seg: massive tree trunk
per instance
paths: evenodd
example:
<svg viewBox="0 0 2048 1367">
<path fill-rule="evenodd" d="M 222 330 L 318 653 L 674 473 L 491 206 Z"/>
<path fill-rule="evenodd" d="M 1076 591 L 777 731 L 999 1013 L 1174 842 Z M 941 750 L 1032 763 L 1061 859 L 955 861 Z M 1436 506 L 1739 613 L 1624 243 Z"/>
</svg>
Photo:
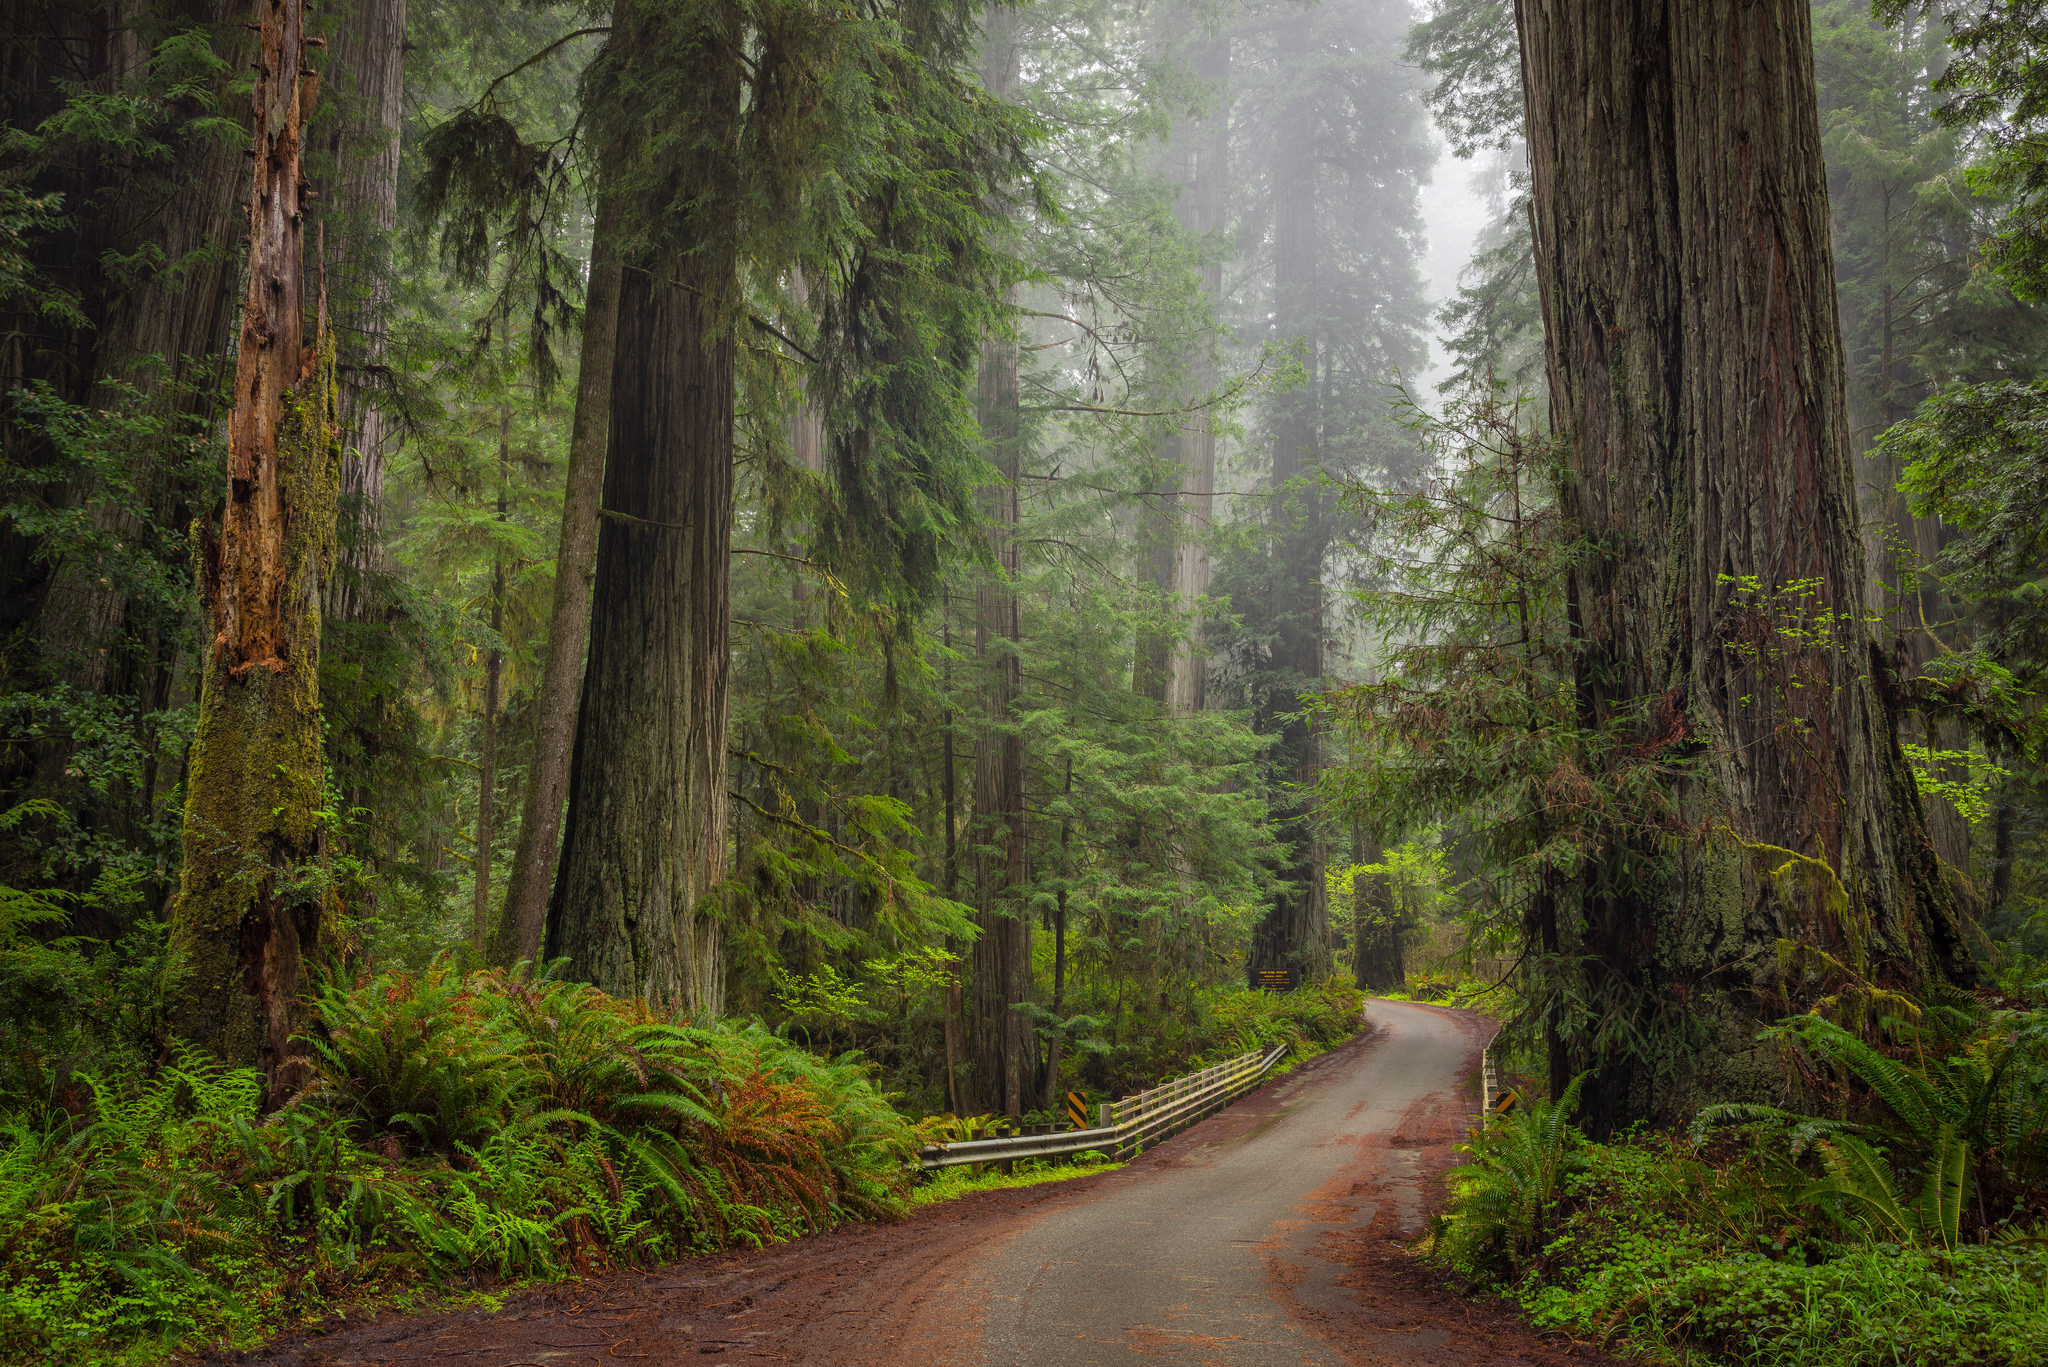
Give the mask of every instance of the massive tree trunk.
<svg viewBox="0 0 2048 1367">
<path fill-rule="evenodd" d="M 264 0 L 255 108 L 254 176 L 249 213 L 249 271 L 229 439 L 229 490 L 217 539 L 203 529 L 201 579 L 211 638 L 189 771 L 182 884 L 170 935 L 173 956 L 181 971 L 172 1017 L 181 1034 L 236 1061 L 262 1063 L 271 1080 L 273 1102 L 290 1083 L 291 1035 L 299 1023 L 303 961 L 324 934 L 329 893 L 321 864 L 322 744 L 318 691 L 322 581 L 332 563 L 340 453 L 334 434 L 334 363 L 323 294 L 312 349 L 303 345 L 305 183 L 300 169 L 300 129 L 318 83 L 299 79 L 305 64 L 303 0 Z"/>
<path fill-rule="evenodd" d="M 1312 981 L 1328 973 L 1331 965 L 1324 873 L 1325 852 L 1311 802 L 1319 764 L 1318 735 L 1302 707 L 1322 680 L 1322 564 L 1325 536 L 1318 480 L 1320 345 L 1317 326 L 1316 93 L 1303 89 L 1294 94 L 1278 123 L 1275 174 L 1275 307 L 1280 338 L 1299 345 L 1307 373 L 1303 386 L 1278 399 L 1273 452 L 1272 552 L 1274 596 L 1269 680 L 1260 710 L 1279 736 L 1273 753 L 1281 789 L 1274 811 L 1279 836 L 1291 850 L 1275 900 L 1255 932 L 1249 961 L 1252 974 L 1286 969 Z M 1290 21 L 1296 32 L 1288 50 L 1306 54 L 1311 19 Z"/>
<path fill-rule="evenodd" d="M 576 399 L 572 421 L 546 653 L 536 699 L 534 752 L 528 772 L 519 833 L 492 958 L 503 965 L 534 958 L 541 952 L 550 894 L 555 882 L 564 805 L 568 795 L 571 752 L 577 725 L 577 702 L 589 636 L 610 418 L 621 274 L 616 252 L 618 208 L 609 196 L 600 194 L 593 231 L 590 278 L 586 291 Z"/>
<path fill-rule="evenodd" d="M 1587 724 L 1618 729 L 1633 755 L 1684 767 L 1674 784 L 1680 840 L 1618 839 L 1582 883 L 1588 1012 L 1603 1018 L 1596 1036 L 1634 1044 L 1574 1047 L 1599 1072 L 1585 1099 L 1590 1124 L 1603 1132 L 1637 1117 L 1679 1115 L 1704 1098 L 1776 1095 L 1782 1082 L 1775 1059 L 1753 1043 L 1753 1017 L 1779 988 L 1776 945 L 1782 939 L 1822 946 L 1861 976 L 1910 986 L 1928 974 L 1968 972 L 1958 924 L 1931 849 L 1885 699 L 1893 665 L 1869 642 L 1806 0 L 1710 0 L 1651 8 L 1616 0 L 1519 0 L 1535 233 L 1554 424 L 1569 450 L 1563 505 L 1595 549 L 1569 576 L 1581 712 Z M 1848 896 L 1834 897 L 1824 871 L 1761 845 L 1827 864 Z"/>
<path fill-rule="evenodd" d="M 380 401 L 390 306 L 390 247 L 396 224 L 407 0 L 358 0 L 325 18 L 329 43 L 324 106 L 334 117 L 323 120 L 316 143 L 330 162 L 318 187 L 334 270 L 333 307 L 337 340 L 338 428 L 345 455 L 342 469 L 337 569 L 329 582 L 325 610 L 330 620 L 360 620 L 372 611 L 371 577 L 382 569 L 384 460 L 390 425 Z"/>
<path fill-rule="evenodd" d="M 682 1007 L 702 1017 L 720 1012 L 724 995 L 720 924 L 706 902 L 726 870 L 730 548 L 733 504 L 734 339 L 720 308 L 732 289 L 728 275 L 704 256 L 675 257 L 622 272 L 608 447 L 588 657 L 569 783 L 569 809 L 560 872 L 548 918 L 548 953 L 568 957 L 570 974 L 614 993 Z"/>
</svg>

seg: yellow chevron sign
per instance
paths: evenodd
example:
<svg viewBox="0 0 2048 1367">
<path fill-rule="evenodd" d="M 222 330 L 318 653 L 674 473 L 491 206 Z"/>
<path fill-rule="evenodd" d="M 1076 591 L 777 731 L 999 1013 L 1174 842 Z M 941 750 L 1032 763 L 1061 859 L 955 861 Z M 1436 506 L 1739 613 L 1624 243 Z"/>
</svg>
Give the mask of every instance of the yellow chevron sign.
<svg viewBox="0 0 2048 1367">
<path fill-rule="evenodd" d="M 1076 1129 L 1089 1129 L 1088 1107 L 1086 1097 L 1081 1092 L 1069 1091 L 1066 1096 L 1068 1115 Z"/>
</svg>

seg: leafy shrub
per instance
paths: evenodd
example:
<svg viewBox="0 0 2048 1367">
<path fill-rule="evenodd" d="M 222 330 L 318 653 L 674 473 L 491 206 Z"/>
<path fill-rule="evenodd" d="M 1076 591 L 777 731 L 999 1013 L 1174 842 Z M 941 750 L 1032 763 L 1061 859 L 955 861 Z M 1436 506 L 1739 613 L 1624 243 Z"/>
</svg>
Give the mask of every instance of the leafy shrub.
<svg viewBox="0 0 2048 1367">
<path fill-rule="evenodd" d="M 587 987 L 494 972 L 458 977 L 444 962 L 420 974 L 393 973 L 319 995 L 320 1029 L 305 1041 L 311 1081 L 277 1114 L 258 1116 L 259 1077 L 182 1053 L 145 1084 L 83 1078 L 90 1101 L 72 1124 L 0 1129 L 0 1358 L 28 1363 L 91 1349 L 97 1358 L 147 1360 L 176 1345 L 244 1341 L 347 1300 L 405 1298 L 426 1284 L 467 1289 L 785 1239 L 849 1219 L 901 1213 L 913 1136 L 854 1061 L 822 1062 L 757 1027 L 686 1025 Z"/>
<path fill-rule="evenodd" d="M 1365 995 L 1348 981 L 1333 977 L 1286 994 L 1245 989 L 1216 991 L 1209 997 L 1210 1027 L 1200 1060 L 1212 1062 L 1285 1043 L 1297 1057 L 1308 1057 L 1326 1051 L 1356 1034 L 1362 1023 Z"/>
</svg>

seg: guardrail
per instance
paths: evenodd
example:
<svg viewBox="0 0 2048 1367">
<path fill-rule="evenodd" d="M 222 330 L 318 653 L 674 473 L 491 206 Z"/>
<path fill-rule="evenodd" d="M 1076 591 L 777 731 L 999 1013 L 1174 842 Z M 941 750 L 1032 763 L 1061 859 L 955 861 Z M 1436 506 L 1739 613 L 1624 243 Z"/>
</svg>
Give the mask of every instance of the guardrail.
<svg viewBox="0 0 2048 1367">
<path fill-rule="evenodd" d="M 1482 1099 L 1481 1114 L 1482 1122 L 1493 1118 L 1496 1098 L 1501 1094 L 1498 1066 L 1494 1058 L 1492 1042 L 1483 1048 L 1480 1075 Z"/>
<path fill-rule="evenodd" d="M 917 1165 L 924 1170 L 956 1165 L 1061 1156 L 1096 1150 L 1119 1160 L 1154 1144 L 1223 1107 L 1260 1083 L 1288 1050 L 1283 1044 L 1263 1054 L 1255 1051 L 1168 1082 L 1147 1091 L 1098 1107 L 1098 1127 L 1041 1134 L 1026 1134 L 926 1145 L 918 1154 Z"/>
</svg>

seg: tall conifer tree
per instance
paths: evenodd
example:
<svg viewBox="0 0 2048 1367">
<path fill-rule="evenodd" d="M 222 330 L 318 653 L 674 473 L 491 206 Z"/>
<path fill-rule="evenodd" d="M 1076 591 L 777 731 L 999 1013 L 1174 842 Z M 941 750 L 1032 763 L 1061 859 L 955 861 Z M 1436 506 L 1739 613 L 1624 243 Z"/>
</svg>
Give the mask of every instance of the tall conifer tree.
<svg viewBox="0 0 2048 1367">
<path fill-rule="evenodd" d="M 1683 841 L 1615 840 L 1586 874 L 1582 888 L 1589 1019 L 1568 1042 L 1579 1064 L 1599 1068 L 1585 1096 L 1596 1129 L 1683 1111 L 1700 1097 L 1776 1094 L 1778 1067 L 1753 1041 L 1752 1004 L 1777 976 L 1781 940 L 1822 947 L 1865 977 L 1899 985 L 1968 971 L 1956 909 L 1931 851 L 1889 701 L 1895 667 L 1869 633 L 1806 0 L 1558 7 L 1525 0 L 1516 6 L 1523 51 L 1537 264 L 1545 317 L 1553 422 L 1569 453 L 1562 503 L 1589 545 L 1569 580 L 1580 714 L 1630 747 L 1684 769 L 1675 794 Z"/>
</svg>

